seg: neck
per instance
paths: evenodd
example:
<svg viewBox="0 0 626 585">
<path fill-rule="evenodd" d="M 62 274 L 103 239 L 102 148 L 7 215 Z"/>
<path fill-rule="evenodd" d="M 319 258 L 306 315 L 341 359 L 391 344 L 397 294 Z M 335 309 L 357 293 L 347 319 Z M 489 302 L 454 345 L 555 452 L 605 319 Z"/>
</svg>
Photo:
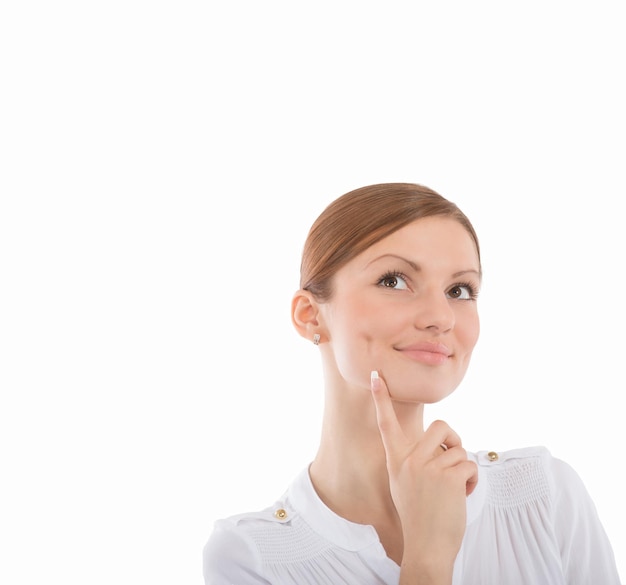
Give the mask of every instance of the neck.
<svg viewBox="0 0 626 585">
<path fill-rule="evenodd" d="M 336 513 L 351 521 L 364 524 L 375 524 L 380 517 L 389 518 L 396 515 L 390 492 L 385 453 L 376 420 L 376 413 L 372 398 L 367 389 L 348 387 L 344 384 L 332 384 L 327 379 L 324 416 L 319 449 L 310 469 L 311 478 L 316 491 L 325 504 Z M 394 403 L 396 414 L 404 431 L 408 436 L 417 437 L 423 434 L 423 404 Z"/>
</svg>

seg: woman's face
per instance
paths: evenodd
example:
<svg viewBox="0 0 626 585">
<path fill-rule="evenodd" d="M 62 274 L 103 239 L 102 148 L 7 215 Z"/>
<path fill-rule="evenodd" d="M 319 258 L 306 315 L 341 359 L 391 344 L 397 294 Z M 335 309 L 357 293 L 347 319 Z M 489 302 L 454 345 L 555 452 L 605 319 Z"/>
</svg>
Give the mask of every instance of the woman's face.
<svg viewBox="0 0 626 585">
<path fill-rule="evenodd" d="M 369 388 L 370 371 L 376 369 L 386 381 L 394 400 L 429 403 L 440 400 L 452 392 L 463 378 L 479 334 L 479 322 L 476 299 L 480 283 L 479 260 L 474 242 L 463 226 L 453 219 L 437 216 L 416 220 L 375 244 L 341 268 L 333 279 L 333 298 L 319 307 L 328 341 L 323 350 L 334 360 L 339 375 L 350 385 Z"/>
</svg>

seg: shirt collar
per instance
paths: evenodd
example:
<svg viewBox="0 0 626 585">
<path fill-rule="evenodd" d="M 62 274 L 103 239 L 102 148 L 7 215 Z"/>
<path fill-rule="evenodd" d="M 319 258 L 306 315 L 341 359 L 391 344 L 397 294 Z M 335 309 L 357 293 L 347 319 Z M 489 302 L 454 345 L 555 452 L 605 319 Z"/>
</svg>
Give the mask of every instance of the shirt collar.
<svg viewBox="0 0 626 585">
<path fill-rule="evenodd" d="M 296 477 L 287 494 L 287 499 L 295 511 L 310 525 L 313 530 L 332 543 L 346 550 L 357 551 L 379 542 L 377 533 L 373 526 L 360 524 L 349 521 L 338 515 L 325 505 L 315 491 L 307 467 Z"/>
<path fill-rule="evenodd" d="M 313 530 L 329 541 L 343 549 L 356 552 L 379 542 L 378 534 L 373 526 L 354 523 L 336 514 L 324 504 L 315 491 L 307 467 L 298 474 L 286 494 L 289 505 L 310 525 Z M 467 526 L 479 516 L 485 500 L 487 487 L 483 468 L 478 464 L 478 482 L 474 490 L 467 499 Z M 476 462 L 478 458 L 473 454 L 469 453 L 467 458 Z"/>
</svg>

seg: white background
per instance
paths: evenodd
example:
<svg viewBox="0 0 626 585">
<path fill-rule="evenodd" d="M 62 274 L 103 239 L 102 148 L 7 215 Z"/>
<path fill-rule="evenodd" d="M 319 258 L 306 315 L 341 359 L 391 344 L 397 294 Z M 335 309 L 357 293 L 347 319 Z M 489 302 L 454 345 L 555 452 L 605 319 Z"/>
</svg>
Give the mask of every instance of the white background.
<svg viewBox="0 0 626 585">
<path fill-rule="evenodd" d="M 216 518 L 271 504 L 315 453 L 321 413 L 321 387 L 316 349 L 292 330 L 288 304 L 298 284 L 299 255 L 308 227 L 325 205 L 344 192 L 372 182 L 405 181 L 424 183 L 456 202 L 473 220 L 483 247 L 482 337 L 466 380 L 454 395 L 427 413 L 445 419 L 461 434 L 468 449 L 500 449 L 542 444 L 575 467 L 587 485 L 613 543 L 622 576 L 626 574 L 623 419 L 626 307 L 623 201 L 625 195 L 624 24 L 619 2 L 440 2 L 313 2 L 125 2 L 6 2 L 0 10 L 0 393 L 0 582 L 10 584 L 201 583 L 201 551 Z"/>
</svg>

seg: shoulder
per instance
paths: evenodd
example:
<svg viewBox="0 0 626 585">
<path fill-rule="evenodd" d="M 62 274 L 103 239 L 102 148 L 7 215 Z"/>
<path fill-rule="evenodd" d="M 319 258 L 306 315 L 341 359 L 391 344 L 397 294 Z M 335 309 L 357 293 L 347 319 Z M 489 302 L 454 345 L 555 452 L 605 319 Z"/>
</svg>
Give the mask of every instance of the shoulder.
<svg viewBox="0 0 626 585">
<path fill-rule="evenodd" d="M 564 461 L 553 456 L 548 449 L 542 446 L 536 446 L 504 451 L 479 451 L 467 455 L 477 463 L 479 479 L 476 489 L 480 506 L 486 506 L 483 511 L 492 510 L 526 512 L 545 519 L 547 523 L 556 526 L 570 525 L 572 521 L 581 521 L 584 515 L 590 522 L 595 513 L 594 506 L 581 479 L 573 467 Z"/>
<path fill-rule="evenodd" d="M 289 536 L 284 529 L 295 516 L 295 512 L 283 501 L 278 500 L 274 505 L 262 510 L 244 513 L 217 520 L 214 525 L 213 530 L 203 550 L 203 564 L 205 583 L 208 585 L 225 583 L 258 584 L 265 583 L 263 566 L 267 559 L 266 549 L 287 541 Z"/>
<path fill-rule="evenodd" d="M 554 456 L 544 447 L 528 447 L 506 451 L 478 451 L 467 455 L 478 464 L 479 479 L 476 489 L 479 493 L 479 511 L 474 513 L 475 527 L 475 554 L 479 555 L 485 541 L 496 542 L 496 547 L 503 555 L 507 549 L 512 559 L 538 558 L 536 567 L 551 556 L 559 562 L 558 570 L 570 584 L 597 583 L 619 583 L 612 548 L 599 518 L 594 504 L 580 476 L 570 464 Z M 468 501 L 468 514 L 472 509 Z"/>
<path fill-rule="evenodd" d="M 235 541 L 246 543 L 250 547 L 262 534 L 276 532 L 280 532 L 281 528 L 294 518 L 296 514 L 292 508 L 284 501 L 279 500 L 273 505 L 262 510 L 243 513 L 220 519 L 215 522 L 208 548 L 219 546 L 224 542 L 231 544 Z"/>
<path fill-rule="evenodd" d="M 566 462 L 553 456 L 547 448 L 542 446 L 534 446 L 502 451 L 480 451 L 470 454 L 479 466 L 480 474 L 485 478 L 489 488 L 489 494 L 493 504 L 500 498 L 504 498 L 507 505 L 545 498 L 555 501 L 574 497 L 585 490 L 580 478 L 574 469 Z"/>
<path fill-rule="evenodd" d="M 554 459 L 548 449 L 542 446 L 527 447 L 502 451 L 488 450 L 477 451 L 469 454 L 470 458 L 474 459 L 479 466 L 482 472 L 489 476 L 494 476 L 505 475 L 510 473 L 522 476 L 535 473 L 551 473 L 551 469 Z"/>
</svg>

